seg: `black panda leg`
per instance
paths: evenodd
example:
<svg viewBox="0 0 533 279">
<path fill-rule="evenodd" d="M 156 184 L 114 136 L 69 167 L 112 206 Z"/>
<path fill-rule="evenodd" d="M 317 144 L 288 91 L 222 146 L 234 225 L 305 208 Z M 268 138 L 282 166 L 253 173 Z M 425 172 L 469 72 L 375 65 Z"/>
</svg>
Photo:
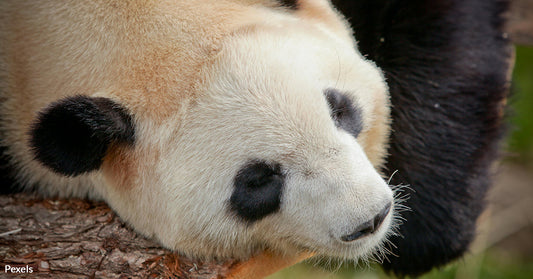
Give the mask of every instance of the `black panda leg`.
<svg viewBox="0 0 533 279">
<path fill-rule="evenodd" d="M 398 170 L 391 184 L 409 184 L 413 190 L 407 203 L 411 210 L 402 214 L 406 220 L 400 228 L 401 237 L 395 237 L 391 240 L 397 247 L 394 251 L 399 257 L 389 257 L 390 262 L 384 263 L 384 268 L 399 275 L 417 275 L 444 264 L 463 255 L 476 234 L 476 220 L 484 208 L 485 196 L 490 184 L 490 166 L 497 157 L 497 147 L 502 134 L 502 117 L 509 84 L 508 77 L 512 50 L 507 35 L 503 30 L 504 24 L 503 14 L 508 10 L 508 0 L 414 0 L 410 1 L 390 0 L 364 0 L 358 1 L 339 0 L 333 1 L 351 22 L 361 52 L 383 69 L 390 89 L 393 121 L 390 152 L 386 168 L 389 175 Z"/>
</svg>

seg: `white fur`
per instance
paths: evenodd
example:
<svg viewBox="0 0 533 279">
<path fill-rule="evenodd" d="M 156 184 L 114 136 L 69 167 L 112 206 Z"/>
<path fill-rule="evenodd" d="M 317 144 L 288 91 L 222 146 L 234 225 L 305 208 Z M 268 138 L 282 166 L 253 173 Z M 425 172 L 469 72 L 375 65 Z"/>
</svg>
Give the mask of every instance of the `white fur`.
<svg viewBox="0 0 533 279">
<path fill-rule="evenodd" d="M 340 236 L 351 233 L 357 225 L 371 219 L 392 199 L 392 192 L 377 171 L 385 154 L 389 120 L 386 88 L 381 72 L 357 52 L 347 25 L 326 1 L 315 0 L 301 1 L 302 11 L 293 12 L 273 7 L 272 1 L 217 1 L 179 1 L 150 6 L 131 1 L 131 7 L 114 7 L 138 20 L 129 21 L 125 15 L 115 17 L 112 10 L 100 18 L 90 14 L 95 10 L 106 13 L 106 5 L 97 1 L 65 7 L 61 2 L 43 5 L 10 1 L 0 4 L 0 17 L 16 11 L 22 23 L 17 28 L 28 28 L 28 34 L 16 34 L 11 17 L 0 22 L 2 41 L 8 42 L 1 49 L 2 97 L 5 101 L 1 109 L 3 140 L 20 171 L 19 179 L 28 184 L 39 182 L 43 194 L 103 198 L 126 221 L 141 233 L 157 239 L 165 246 L 194 257 L 245 258 L 265 248 L 289 254 L 307 250 L 330 256 L 353 258 L 368 253 L 381 243 L 390 226 L 391 213 L 378 232 L 351 243 L 338 241 Z M 27 142 L 28 130 L 38 111 L 51 102 L 62 97 L 81 93 L 111 98 L 132 111 L 136 127 L 135 147 L 114 147 L 99 171 L 72 178 L 66 178 L 53 173 L 33 160 Z M 249 226 L 227 209 L 237 171 L 250 159 L 272 160 L 281 163 L 286 174 L 280 210 Z M 362 109 L 364 129 L 357 139 L 334 126 L 323 91 L 328 88 L 336 88 L 345 93 Z M 33 34 L 31 26 L 47 24 L 47 16 L 60 20 L 59 31 L 39 26 L 40 33 Z M 90 39 L 94 30 L 100 30 L 110 36 Z M 88 17 L 84 19 L 65 18 L 70 8 L 74 17 Z M 14 41 L 18 35 L 28 37 L 25 43 Z M 22 54 L 25 61 L 17 61 L 14 57 Z"/>
</svg>

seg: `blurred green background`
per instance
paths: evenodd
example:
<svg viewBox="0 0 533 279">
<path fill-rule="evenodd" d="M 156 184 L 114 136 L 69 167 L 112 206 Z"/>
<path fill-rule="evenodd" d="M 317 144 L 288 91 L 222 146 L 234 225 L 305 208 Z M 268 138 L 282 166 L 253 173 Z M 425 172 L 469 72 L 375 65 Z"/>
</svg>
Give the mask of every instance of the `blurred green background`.
<svg viewBox="0 0 533 279">
<path fill-rule="evenodd" d="M 471 252 L 462 259 L 443 268 L 435 270 L 421 277 L 423 279 L 533 279 L 533 115 L 533 47 L 518 46 L 516 50 L 516 60 L 513 74 L 512 95 L 508 101 L 510 108 L 508 115 L 509 129 L 509 135 L 503 147 L 504 151 L 504 158 L 497 170 L 493 189 L 488 198 L 490 205 L 487 211 L 479 219 L 479 236 L 472 246 Z M 354 263 L 341 265 L 318 263 L 314 262 L 302 263 L 281 271 L 267 278 L 270 279 L 283 279 L 296 278 L 317 279 L 321 278 L 338 279 L 348 279 L 355 278 L 362 279 L 395 278 L 384 273 L 378 265 L 354 267 Z"/>
<path fill-rule="evenodd" d="M 508 150 L 512 153 L 508 157 L 512 160 L 519 163 L 531 166 L 533 162 L 533 47 L 525 47 L 521 46 L 516 48 L 516 60 L 513 75 L 513 95 L 510 100 L 511 108 L 511 119 L 512 126 L 511 135 L 508 140 Z"/>
</svg>

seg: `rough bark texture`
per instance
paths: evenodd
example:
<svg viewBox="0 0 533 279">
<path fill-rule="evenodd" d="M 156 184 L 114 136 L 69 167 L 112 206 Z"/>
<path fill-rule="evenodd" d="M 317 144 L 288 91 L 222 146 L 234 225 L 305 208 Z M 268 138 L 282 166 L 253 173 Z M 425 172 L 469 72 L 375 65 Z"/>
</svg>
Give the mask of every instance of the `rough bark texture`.
<svg viewBox="0 0 533 279">
<path fill-rule="evenodd" d="M 194 262 L 162 248 L 157 244 L 137 234 L 121 222 L 105 203 L 92 202 L 75 199 L 69 200 L 39 199 L 27 194 L 18 194 L 9 196 L 0 196 L 0 269 L 0 277 L 7 276 L 31 278 L 191 278 L 224 278 L 232 268 L 238 266 L 236 261 L 206 263 L 202 262 Z M 17 274 L 5 273 L 5 265 L 21 267 L 32 267 L 33 273 Z"/>
</svg>

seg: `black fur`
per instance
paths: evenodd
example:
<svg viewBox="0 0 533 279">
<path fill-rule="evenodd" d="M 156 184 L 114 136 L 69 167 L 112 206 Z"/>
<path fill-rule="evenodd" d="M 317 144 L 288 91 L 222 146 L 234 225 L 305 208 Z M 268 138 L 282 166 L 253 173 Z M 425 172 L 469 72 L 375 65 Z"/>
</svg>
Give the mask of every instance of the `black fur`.
<svg viewBox="0 0 533 279">
<path fill-rule="evenodd" d="M 10 161 L 10 157 L 5 153 L 6 148 L 0 145 L 0 195 L 14 193 L 20 191 L 14 178 L 15 174 L 15 171 L 12 166 Z"/>
<path fill-rule="evenodd" d="M 396 247 L 392 251 L 399 257 L 389 257 L 390 262 L 384 262 L 385 269 L 400 275 L 417 275 L 425 272 L 436 266 L 441 266 L 463 255 L 474 238 L 476 219 L 484 208 L 486 191 L 489 187 L 490 166 L 496 157 L 498 142 L 502 134 L 501 115 L 503 103 L 508 91 L 507 72 L 509 68 L 510 44 L 503 32 L 503 14 L 507 11 L 508 1 L 504 0 L 365 0 L 357 1 L 340 0 L 332 2 L 349 18 L 358 41 L 360 51 L 384 70 L 390 88 L 393 120 L 390 154 L 387 166 L 389 175 L 398 170 L 392 181 L 393 184 L 409 184 L 413 190 L 406 204 L 413 210 L 402 214 L 406 220 L 400 229 L 401 237 L 394 237 L 392 241 Z"/>
<path fill-rule="evenodd" d="M 399 275 L 417 275 L 444 264 L 463 255 L 474 237 L 476 220 L 484 208 L 485 196 L 490 183 L 490 166 L 496 157 L 498 142 L 502 134 L 501 115 L 503 103 L 508 91 L 507 75 L 511 51 L 509 41 L 503 33 L 503 15 L 507 10 L 508 0 L 364 0 L 358 1 L 338 0 L 333 1 L 351 22 L 361 52 L 384 70 L 391 94 L 393 123 L 390 153 L 387 169 L 389 175 L 398 170 L 392 181 L 393 184 L 409 184 L 413 190 L 407 203 L 412 211 L 402 213 L 406 220 L 400 229 L 401 237 L 391 238 L 396 247 L 391 249 L 398 257 L 390 256 L 390 262 L 384 262 L 384 268 Z"/>
<path fill-rule="evenodd" d="M 356 137 L 359 135 L 363 127 L 361 109 L 357 106 L 345 95 L 341 93 L 335 89 L 326 89 L 324 93 L 331 110 L 331 115 L 337 127 L 338 127 L 346 131 Z"/>
<path fill-rule="evenodd" d="M 134 127 L 131 117 L 124 108 L 107 98 L 95 98 L 83 96 L 76 96 L 64 99 L 54 103 L 40 113 L 37 121 L 33 126 L 31 132 L 31 145 L 35 153 L 36 159 L 56 172 L 69 176 L 73 176 L 92 171 L 99 168 L 109 147 L 113 143 L 121 143 L 134 144 Z"/>
<path fill-rule="evenodd" d="M 299 8 L 298 0 L 278 0 L 278 1 L 281 5 L 290 9 L 295 10 Z"/>
<path fill-rule="evenodd" d="M 284 183 L 284 176 L 281 171 L 281 166 L 278 164 L 272 164 L 261 161 L 252 161 L 239 170 L 234 180 L 234 190 L 230 199 L 230 206 L 231 210 L 244 220 L 251 223 L 261 219 L 268 215 L 278 211 L 280 207 L 282 190 Z"/>
</svg>

